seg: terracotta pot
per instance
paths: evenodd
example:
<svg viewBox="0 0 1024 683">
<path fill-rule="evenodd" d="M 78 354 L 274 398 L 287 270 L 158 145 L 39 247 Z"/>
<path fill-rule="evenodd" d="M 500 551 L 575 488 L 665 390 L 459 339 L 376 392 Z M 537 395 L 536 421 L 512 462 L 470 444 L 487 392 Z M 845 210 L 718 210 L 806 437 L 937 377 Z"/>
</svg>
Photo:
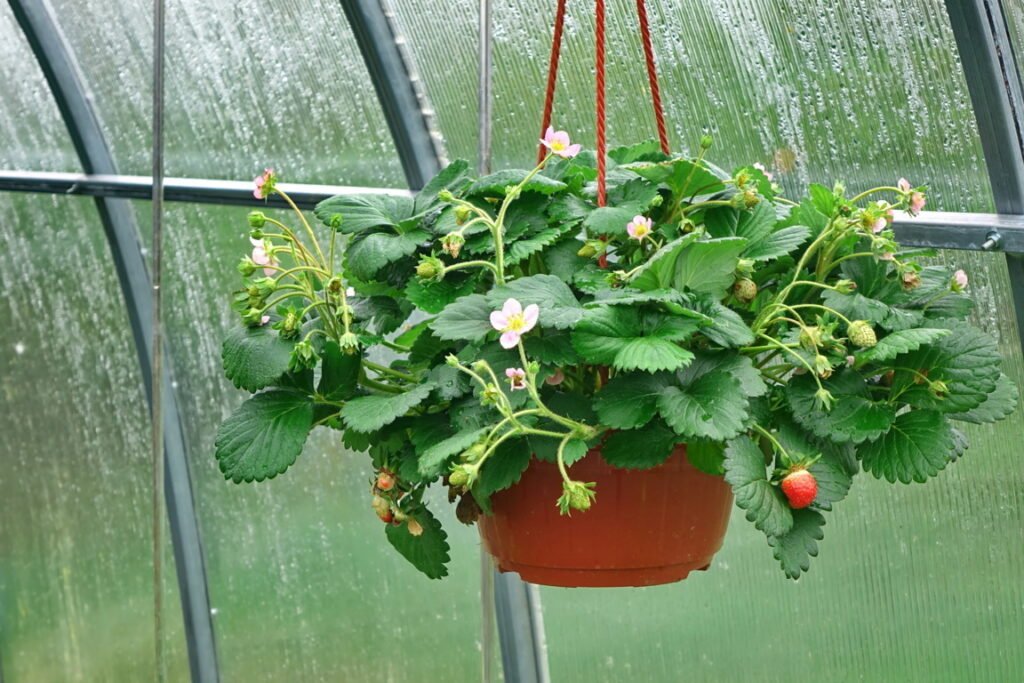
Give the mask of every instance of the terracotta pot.
<svg viewBox="0 0 1024 683">
<path fill-rule="evenodd" d="M 555 504 L 561 493 L 562 480 L 555 465 L 534 459 L 517 485 L 492 496 L 493 514 L 481 516 L 478 526 L 486 549 L 494 556 L 501 571 L 518 572 L 526 582 L 567 587 L 647 586 L 681 581 L 693 570 L 706 570 L 724 540 L 733 500 L 731 489 L 722 478 L 703 473 L 692 466 L 685 455 L 685 447 L 680 445 L 663 465 L 649 470 L 624 470 L 611 467 L 600 456 L 600 449 L 595 449 L 569 469 L 574 480 L 597 483 L 597 498 L 589 511 L 561 517 Z"/>
</svg>

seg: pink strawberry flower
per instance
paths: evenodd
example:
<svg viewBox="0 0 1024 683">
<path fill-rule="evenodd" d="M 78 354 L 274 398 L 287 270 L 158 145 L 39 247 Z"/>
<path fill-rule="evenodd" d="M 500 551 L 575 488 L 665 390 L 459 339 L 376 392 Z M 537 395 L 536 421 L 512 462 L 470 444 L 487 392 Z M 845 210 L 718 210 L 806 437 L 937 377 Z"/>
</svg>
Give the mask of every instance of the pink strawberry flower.
<svg viewBox="0 0 1024 683">
<path fill-rule="evenodd" d="M 897 183 L 899 190 L 905 193 L 910 191 L 911 187 L 909 181 L 905 178 L 900 178 Z"/>
<path fill-rule="evenodd" d="M 263 240 L 259 240 L 250 238 L 253 249 L 251 257 L 253 262 L 260 266 L 264 266 L 264 275 L 269 276 L 274 275 L 275 269 L 273 266 L 277 266 L 277 262 L 272 253 L 268 248 L 268 244 Z"/>
<path fill-rule="evenodd" d="M 276 179 L 272 168 L 267 168 L 262 174 L 254 178 L 254 187 L 253 194 L 256 199 L 265 199 L 272 192 L 274 185 Z"/>
<path fill-rule="evenodd" d="M 270 316 L 268 315 L 263 315 L 260 321 L 260 325 L 266 325 L 270 320 Z"/>
<path fill-rule="evenodd" d="M 503 348 L 508 349 L 516 347 L 522 335 L 530 331 L 536 326 L 539 316 L 539 307 L 535 304 L 530 304 L 524 309 L 519 301 L 513 298 L 508 298 L 501 310 L 490 313 L 490 322 L 493 328 L 501 332 L 500 342 Z"/>
<path fill-rule="evenodd" d="M 908 211 L 911 215 L 915 216 L 919 214 L 925 205 L 926 201 L 924 193 L 919 192 L 913 192 L 910 196 L 908 207 Z"/>
<path fill-rule="evenodd" d="M 772 172 L 769 172 L 763 164 L 759 162 L 755 162 L 752 167 L 762 172 L 761 173 L 770 181 L 773 181 L 774 177 Z"/>
<path fill-rule="evenodd" d="M 880 260 L 887 261 L 895 261 L 895 255 L 890 252 L 885 252 L 879 256 Z"/>
<path fill-rule="evenodd" d="M 549 126 L 546 131 L 544 137 L 539 141 L 553 153 L 563 158 L 570 158 L 574 157 L 581 151 L 581 144 L 570 144 L 570 139 L 568 133 L 564 131 L 555 131 L 553 127 Z"/>
<path fill-rule="evenodd" d="M 510 381 L 511 391 L 526 389 L 526 372 L 521 368 L 507 368 L 505 372 L 506 376 Z"/>
<path fill-rule="evenodd" d="M 954 274 L 951 281 L 951 288 L 953 291 L 960 292 L 964 290 L 968 285 L 968 277 L 964 270 L 958 269 Z"/>
<path fill-rule="evenodd" d="M 637 214 L 627 225 L 627 232 L 630 238 L 638 241 L 642 241 L 651 234 L 653 227 L 651 219 Z"/>
<path fill-rule="evenodd" d="M 872 226 L 872 233 L 877 234 L 885 230 L 888 225 L 888 222 L 885 216 L 881 216 L 875 220 Z"/>
</svg>

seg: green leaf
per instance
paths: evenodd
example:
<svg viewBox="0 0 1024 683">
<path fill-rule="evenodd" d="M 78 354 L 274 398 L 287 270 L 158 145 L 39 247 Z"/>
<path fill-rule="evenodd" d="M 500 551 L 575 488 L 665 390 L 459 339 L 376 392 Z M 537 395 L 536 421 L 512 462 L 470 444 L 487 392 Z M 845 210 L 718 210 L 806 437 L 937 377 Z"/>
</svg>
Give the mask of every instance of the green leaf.
<svg viewBox="0 0 1024 683">
<path fill-rule="evenodd" d="M 608 157 L 617 163 L 621 165 L 639 161 L 653 161 L 660 162 L 666 159 L 665 154 L 661 151 L 660 143 L 654 139 L 630 145 L 617 147 L 608 151 Z"/>
<path fill-rule="evenodd" d="M 415 567 L 429 578 L 438 579 L 445 577 L 448 573 L 446 565 L 450 560 L 450 547 L 447 541 L 447 536 L 438 520 L 424 506 L 409 515 L 423 527 L 423 533 L 415 537 L 408 531 L 408 524 L 388 525 L 385 532 L 390 544 Z"/>
<path fill-rule="evenodd" d="M 588 259 L 578 256 L 578 252 L 584 244 L 573 236 L 558 243 L 543 252 L 542 257 L 545 265 L 549 272 L 564 282 L 571 282 L 577 271 L 588 263 Z"/>
<path fill-rule="evenodd" d="M 951 327 L 951 334 L 895 359 L 892 365 L 897 367 L 892 385 L 893 392 L 900 393 L 901 400 L 916 407 L 955 413 L 967 412 L 981 405 L 996 387 L 1000 374 L 1000 357 L 997 344 L 993 337 L 966 323 L 958 323 Z M 928 381 L 944 381 L 949 392 L 943 399 L 933 396 L 917 374 L 898 368 L 907 368 L 927 373 Z"/>
<path fill-rule="evenodd" d="M 795 376 L 787 386 L 785 392 L 786 399 L 797 422 L 817 436 L 840 443 L 850 441 L 857 443 L 877 438 L 889 429 L 896 417 L 894 407 L 886 403 L 876 403 L 871 400 L 868 388 L 861 376 L 852 370 L 845 370 L 826 380 L 822 380 L 822 384 L 836 399 L 831 411 L 825 411 L 816 405 L 815 394 L 818 386 L 811 375 Z"/>
<path fill-rule="evenodd" d="M 437 197 L 438 193 L 445 189 L 452 191 L 457 191 L 471 181 L 468 161 L 459 159 L 450 163 L 436 175 L 418 192 L 415 198 L 416 210 L 421 212 L 440 202 Z"/>
<path fill-rule="evenodd" d="M 884 478 L 890 482 L 899 481 L 903 483 L 922 482 L 939 473 L 952 458 L 955 452 L 951 426 L 940 412 L 928 410 L 912 410 L 898 416 L 889 431 L 876 441 L 862 446 L 857 450 L 864 468 L 878 478 Z"/>
<path fill-rule="evenodd" d="M 627 373 L 618 375 L 609 381 L 594 398 L 594 406 L 602 424 L 617 429 L 635 429 L 648 423 L 657 413 L 658 402 L 661 394 L 671 382 L 671 377 L 660 373 L 655 375 L 635 373 Z"/>
<path fill-rule="evenodd" d="M 286 390 L 272 390 L 252 396 L 236 409 L 220 426 L 217 433 L 215 455 L 222 473 L 236 483 L 266 480 L 285 472 L 295 461 L 302 450 L 313 422 L 313 404 L 309 397 L 296 391 Z"/>
<path fill-rule="evenodd" d="M 522 278 L 493 288 L 486 296 L 491 308 L 488 312 L 500 309 L 508 298 L 513 298 L 519 301 L 524 308 L 531 304 L 536 304 L 540 308 L 539 323 L 542 327 L 554 327 L 560 329 L 572 328 L 583 316 L 584 310 L 569 287 L 562 280 L 552 275 L 540 274 Z"/>
<path fill-rule="evenodd" d="M 348 354 L 343 353 L 335 341 L 329 340 L 324 345 L 322 353 L 321 375 L 317 391 L 321 395 L 332 401 L 344 401 L 354 396 L 358 389 L 358 380 L 362 357 L 358 353 Z"/>
<path fill-rule="evenodd" d="M 562 368 L 578 364 L 579 359 L 572 345 L 570 334 L 566 331 L 559 331 L 551 333 L 528 336 L 525 340 L 525 348 L 528 357 L 542 363 Z"/>
<path fill-rule="evenodd" d="M 431 324 L 431 329 L 438 338 L 444 340 L 455 340 L 478 341 L 494 330 L 489 321 L 490 313 L 496 309 L 488 303 L 487 297 L 481 294 L 473 294 L 459 299 L 445 308 Z"/>
<path fill-rule="evenodd" d="M 495 492 L 511 487 L 519 481 L 530 462 L 532 454 L 527 441 L 523 439 L 513 439 L 502 443 L 486 461 L 480 471 L 480 477 L 472 490 L 475 497 L 488 499 Z"/>
<path fill-rule="evenodd" d="M 601 453 L 605 461 L 615 467 L 630 469 L 645 469 L 654 467 L 665 462 L 673 452 L 679 437 L 660 420 L 656 420 L 641 428 L 614 432 L 604 442 Z"/>
<path fill-rule="evenodd" d="M 294 342 L 283 339 L 267 325 L 256 327 L 233 327 L 225 337 L 222 348 L 222 360 L 226 377 L 238 388 L 254 392 L 275 383 L 288 369 Z"/>
<path fill-rule="evenodd" d="M 893 359 L 900 354 L 916 350 L 923 345 L 933 343 L 939 339 L 950 334 L 948 329 L 915 328 L 893 332 L 878 340 L 876 346 L 858 351 L 854 354 L 858 365 L 868 362 L 879 362 Z"/>
<path fill-rule="evenodd" d="M 564 234 L 563 228 L 547 228 L 536 233 L 515 241 L 508 249 L 506 255 L 506 266 L 513 266 L 535 254 L 541 252 L 547 247 L 561 239 Z"/>
<path fill-rule="evenodd" d="M 425 312 L 433 314 L 439 313 L 447 306 L 459 298 L 472 293 L 476 286 L 477 279 L 473 277 L 460 277 L 454 275 L 439 282 L 431 280 L 423 280 L 414 275 L 409 280 L 405 290 L 405 295 L 409 301 Z"/>
<path fill-rule="evenodd" d="M 643 291 L 668 289 L 672 287 L 676 263 L 681 253 L 699 238 L 699 233 L 690 233 L 664 245 L 648 259 L 646 263 L 639 267 L 636 274 L 630 282 L 631 287 Z"/>
<path fill-rule="evenodd" d="M 807 226 L 796 225 L 780 229 L 754 244 L 750 245 L 743 253 L 742 257 L 758 261 L 765 261 L 781 257 L 794 251 L 810 238 L 812 232 Z"/>
<path fill-rule="evenodd" d="M 777 487 L 772 486 L 767 477 L 765 457 L 753 440 L 746 436 L 741 436 L 729 442 L 725 450 L 725 479 L 733 489 L 737 506 L 745 511 L 747 520 L 753 522 L 755 527 L 770 536 L 781 537 L 790 531 L 794 524 L 792 512 Z"/>
<path fill-rule="evenodd" d="M 723 446 L 720 442 L 697 439 L 690 439 L 686 445 L 686 454 L 691 464 L 697 469 L 705 473 L 717 476 L 725 475 L 724 463 L 725 455 Z"/>
<path fill-rule="evenodd" d="M 446 461 L 451 457 L 464 451 L 478 441 L 490 429 L 487 427 L 477 429 L 461 431 L 456 434 L 433 445 L 424 451 L 419 457 L 419 471 L 424 477 L 431 479 L 443 473 Z"/>
<path fill-rule="evenodd" d="M 579 439 L 571 439 L 566 444 L 563 450 L 563 461 L 567 467 L 577 462 L 585 457 L 590 450 L 586 443 Z"/>
<path fill-rule="evenodd" d="M 666 184 L 674 196 L 687 198 L 693 195 L 702 195 L 715 193 L 723 191 L 725 187 L 720 178 L 704 165 L 698 165 L 687 159 L 675 159 L 659 163 L 634 163 L 621 167 L 653 182 Z"/>
<path fill-rule="evenodd" d="M 735 348 L 752 344 L 754 340 L 753 334 L 740 315 L 719 302 L 708 299 L 697 301 L 695 307 L 697 311 L 711 319 L 711 325 L 701 328 L 700 333 L 716 344 L 729 348 Z"/>
<path fill-rule="evenodd" d="M 510 169 L 497 172 L 479 179 L 466 190 L 466 196 L 483 195 L 505 196 L 507 187 L 517 185 L 524 180 L 530 171 Z M 523 188 L 523 192 L 537 192 L 545 195 L 549 195 L 567 188 L 566 184 L 539 174 L 532 177 Z"/>
<path fill-rule="evenodd" d="M 772 546 L 774 556 L 780 563 L 783 570 L 789 578 L 796 579 L 804 572 L 809 570 L 811 558 L 816 557 L 818 553 L 818 543 L 824 536 L 822 529 L 825 523 L 823 515 L 815 510 L 803 509 L 792 512 L 793 525 L 789 532 L 780 536 L 768 536 L 768 543 Z"/>
<path fill-rule="evenodd" d="M 675 343 L 687 339 L 698 327 L 697 322 L 690 318 L 642 311 L 634 307 L 615 306 L 589 310 L 573 332 L 573 345 L 582 357 L 591 364 L 610 365 L 620 370 L 640 369 L 649 372 L 661 370 L 672 370 L 684 367 L 693 359 L 693 354 Z"/>
<path fill-rule="evenodd" d="M 1001 373 L 997 382 L 996 387 L 985 399 L 980 405 L 966 412 L 949 415 L 951 419 L 978 424 L 993 423 L 1001 420 L 1012 414 L 1016 407 L 1019 396 L 1018 386 L 1005 375 Z"/>
<path fill-rule="evenodd" d="M 744 238 L 732 237 L 700 241 L 694 241 L 695 233 L 691 234 L 662 247 L 638 272 L 630 283 L 632 287 L 642 290 L 673 288 L 680 291 L 684 290 L 709 294 L 716 298 L 724 296 L 726 289 L 733 284 L 739 257 L 748 242 Z"/>
<path fill-rule="evenodd" d="M 399 418 L 427 398 L 434 386 L 426 382 L 400 394 L 363 396 L 348 401 L 341 411 L 341 416 L 349 428 L 362 432 L 370 432 L 375 431 Z"/>
<path fill-rule="evenodd" d="M 318 204 L 313 211 L 316 217 L 326 225 L 331 226 L 335 214 L 340 214 L 342 218 L 339 231 L 346 234 L 358 233 L 370 228 L 383 227 L 397 228 L 399 224 L 415 215 L 413 198 L 401 195 L 379 194 L 366 195 L 340 195 L 326 199 Z"/>
<path fill-rule="evenodd" d="M 639 206 L 607 206 L 594 209 L 587 217 L 584 222 L 584 226 L 589 236 L 622 236 L 627 234 L 627 225 L 638 212 Z"/>
<path fill-rule="evenodd" d="M 425 231 L 414 230 L 404 234 L 374 233 L 354 240 L 346 250 L 346 265 L 354 276 L 362 280 L 372 280 L 384 266 L 414 253 L 429 237 Z"/>
<path fill-rule="evenodd" d="M 729 439 L 740 433 L 746 424 L 749 407 L 748 395 L 744 390 L 740 378 L 734 375 L 735 368 L 731 363 L 724 364 L 707 361 L 703 361 L 678 373 L 678 385 L 666 388 L 659 399 L 658 407 L 661 414 L 675 431 L 683 437 L 723 440 Z"/>
</svg>

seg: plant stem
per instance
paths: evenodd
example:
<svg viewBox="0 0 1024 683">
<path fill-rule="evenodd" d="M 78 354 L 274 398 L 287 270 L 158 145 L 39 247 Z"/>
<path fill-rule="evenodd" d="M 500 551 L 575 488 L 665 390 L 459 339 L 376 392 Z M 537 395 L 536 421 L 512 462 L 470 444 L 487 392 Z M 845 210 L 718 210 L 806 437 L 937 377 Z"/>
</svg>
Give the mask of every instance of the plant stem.
<svg viewBox="0 0 1024 683">
<path fill-rule="evenodd" d="M 418 382 L 418 378 L 411 375 L 364 359 L 362 364 L 380 374 L 386 374 L 408 382 Z"/>
</svg>

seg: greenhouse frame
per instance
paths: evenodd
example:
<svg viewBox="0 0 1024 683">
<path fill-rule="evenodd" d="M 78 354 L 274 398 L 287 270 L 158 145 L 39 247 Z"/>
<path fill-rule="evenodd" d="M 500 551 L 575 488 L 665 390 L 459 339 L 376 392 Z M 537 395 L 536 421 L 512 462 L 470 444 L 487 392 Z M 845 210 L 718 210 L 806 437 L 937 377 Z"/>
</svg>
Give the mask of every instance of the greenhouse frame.
<svg viewBox="0 0 1024 683">
<path fill-rule="evenodd" d="M 303 557 L 341 552 L 343 525 L 288 517 L 303 496 L 329 510 L 314 484 L 352 495 L 362 484 L 330 481 L 326 463 L 284 494 L 252 492 L 228 515 L 213 511 L 232 499 L 204 500 L 222 482 L 209 454 L 211 424 L 197 413 L 237 401 L 230 386 L 210 389 L 207 328 L 224 326 L 223 301 L 205 301 L 192 288 L 213 269 L 229 270 L 250 208 L 287 209 L 282 199 L 256 200 L 248 176 L 280 163 L 286 190 L 303 210 L 337 194 L 416 192 L 454 157 L 469 157 L 480 172 L 531 159 L 553 2 L 343 0 L 339 3 L 262 3 L 130 2 L 117 9 L 56 0 L 9 0 L 0 10 L 9 103 L 0 103 L 1 244 L 11 260 L 47 253 L 39 265 L 16 265 L 4 285 L 0 390 L 7 432 L 25 430 L 5 444 L 0 498 L 10 502 L 0 540 L 0 680 L 140 680 L 154 670 L 148 564 L 123 569 L 119 533 L 148 538 L 149 416 L 138 400 L 159 394 L 167 541 L 162 654 L 168 680 L 384 680 L 507 680 L 780 680 L 783 657 L 769 648 L 748 653 L 708 645 L 700 625 L 718 602 L 735 616 L 707 622 L 717 637 L 730 639 L 727 624 L 746 618 L 724 582 L 702 596 L 696 580 L 678 613 L 669 613 L 670 589 L 646 597 L 617 597 L 605 608 L 583 591 L 542 590 L 494 568 L 471 532 L 457 536 L 463 567 L 439 585 L 373 557 L 388 550 L 359 541 L 345 558 L 303 575 Z M 893 155 L 916 176 L 937 175 L 935 210 L 896 218 L 894 228 L 901 244 L 941 250 L 939 258 L 970 259 L 992 304 L 981 326 L 997 336 L 1018 380 L 1024 373 L 1024 5 L 1012 0 L 907 0 L 896 4 L 857 0 L 831 18 L 817 1 L 723 0 L 706 3 L 650 1 L 659 34 L 654 46 L 670 100 L 706 75 L 721 74 L 724 90 L 703 103 L 669 104 L 672 142 L 685 149 L 706 128 L 704 107 L 732 110 L 743 123 L 713 131 L 727 160 L 797 158 L 793 181 L 852 170 L 852 185 L 901 173 L 877 161 Z M 1024 662 L 1017 643 L 1024 622 L 1019 574 L 1024 567 L 1022 469 L 1011 453 L 1023 434 L 1019 412 L 1006 424 L 972 434 L 979 450 L 944 474 L 945 492 L 966 491 L 962 514 L 990 505 L 999 512 L 958 530 L 990 555 L 957 558 L 956 540 L 927 557 L 955 565 L 957 577 L 930 576 L 892 599 L 883 591 L 867 599 L 891 618 L 940 624 L 923 636 L 872 635 L 869 607 L 850 615 L 856 643 L 839 643 L 843 614 L 813 615 L 815 592 L 788 607 L 785 584 L 749 570 L 744 579 L 763 588 L 749 620 L 824 619 L 833 656 L 799 644 L 797 671 L 831 680 L 900 680 L 1021 680 Z M 95 450 L 84 466 L 132 469 L 117 515 L 132 517 L 80 547 L 58 540 L 81 524 L 113 524 L 102 510 L 58 502 L 69 481 L 35 470 L 26 449 L 39 441 L 47 457 L 75 458 L 73 441 Z M 69 385 L 96 387 L 80 400 L 25 396 L 31 381 L 64 383 L 45 359 L 17 373 L 44 326 L 93 307 L 105 309 L 74 323 L 72 345 L 111 345 L 71 357 L 96 366 Z M 561 85 L 579 121 L 555 115 L 584 142 L 592 136 L 589 63 L 591 2 L 568 2 L 574 19 Z M 878 117 L 845 134 L 860 147 L 826 150 L 817 118 L 836 118 L 827 128 L 857 127 L 858 109 L 799 92 L 816 75 L 781 73 L 818 54 L 817 39 L 837 70 L 819 86 L 837 98 L 877 97 Z M 873 558 L 856 568 L 823 564 L 802 581 L 881 583 L 902 572 L 923 572 L 906 549 L 906 565 L 892 559 L 904 541 L 852 531 Z M 610 0 L 613 85 L 647 94 L 630 29 L 632 2 Z M 610 108 L 611 136 L 620 144 L 649 126 L 647 110 L 621 99 Z M 983 649 L 988 661 L 944 659 L 943 628 Z M 988 456 L 984 449 L 1001 449 L 1016 474 L 993 483 L 998 471 L 960 472 Z M 888 35 L 865 49 L 827 31 L 867 25 Z M 323 607 L 354 610 L 324 614 L 308 596 L 335 573 L 349 573 Z M 896 507 L 852 513 L 875 525 L 902 527 Z M 913 500 L 918 520 L 933 520 L 947 504 L 934 496 Z M 26 411 L 79 413 L 82 433 Z M 160 257 L 166 312 L 156 311 L 150 265 Z M 122 653 L 90 631 L 137 631 Z M 116 474 L 100 472 L 82 497 L 107 496 Z M 82 251 L 70 261 L 38 234 L 44 229 Z M 57 302 L 50 276 L 88 293 Z M 746 41 L 753 49 L 733 62 L 708 55 Z M 287 529 L 265 544 L 251 538 L 279 518 Z M 114 571 L 133 572 L 118 588 L 91 585 Z M 635 661 L 618 648 L 620 637 L 649 652 Z M 385 618 L 369 613 L 392 598 L 404 602 Z M 125 613 L 105 613 L 106 601 L 133 601 Z M 392 638 L 403 655 L 388 663 L 384 639 Z M 903 76 L 908 86 L 853 81 Z M 259 563 L 273 563 L 273 571 L 244 583 Z M 413 590 L 431 591 L 430 605 L 414 604 Z M 774 101 L 754 103 L 757 89 L 775 90 Z M 129 428 L 102 413 L 128 410 Z M 126 434 L 91 442 L 87 430 Z M 926 62 L 912 77 L 902 59 Z M 110 361 L 128 344 L 137 357 Z M 630 613 L 617 626 L 605 610 Z M 257 634 L 244 635 L 248 621 L 262 621 Z M 882 648 L 875 664 L 863 652 Z"/>
</svg>

